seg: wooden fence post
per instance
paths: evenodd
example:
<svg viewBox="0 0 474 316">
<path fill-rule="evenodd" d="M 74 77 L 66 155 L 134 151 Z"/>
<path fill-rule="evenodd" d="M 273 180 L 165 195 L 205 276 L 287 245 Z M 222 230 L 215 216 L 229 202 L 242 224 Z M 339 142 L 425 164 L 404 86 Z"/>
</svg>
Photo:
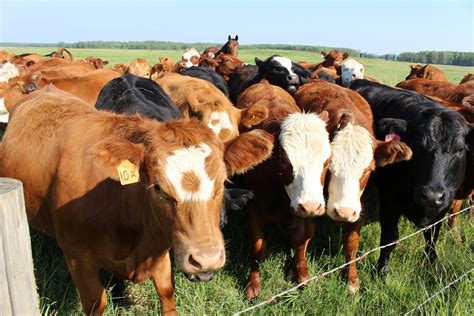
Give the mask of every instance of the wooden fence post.
<svg viewBox="0 0 474 316">
<path fill-rule="evenodd" d="M 31 244 L 23 194 L 23 187 L 21 182 L 17 180 L 5 178 L 0 178 L 0 315 L 39 315 L 38 296 L 35 281 L 31 248 Z"/>
</svg>

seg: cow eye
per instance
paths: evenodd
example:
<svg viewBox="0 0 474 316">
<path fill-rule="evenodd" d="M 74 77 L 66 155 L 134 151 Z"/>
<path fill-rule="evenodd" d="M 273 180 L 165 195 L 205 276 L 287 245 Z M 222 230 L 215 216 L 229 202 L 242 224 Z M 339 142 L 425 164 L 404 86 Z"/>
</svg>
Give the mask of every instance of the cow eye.
<svg viewBox="0 0 474 316">
<path fill-rule="evenodd" d="M 30 93 L 36 90 L 37 88 L 35 83 L 29 83 L 26 88 L 27 88 L 27 92 Z"/>
<path fill-rule="evenodd" d="M 154 187 L 153 187 L 155 192 L 157 193 L 161 193 L 162 191 L 160 186 L 156 184 L 155 183 Z"/>
</svg>

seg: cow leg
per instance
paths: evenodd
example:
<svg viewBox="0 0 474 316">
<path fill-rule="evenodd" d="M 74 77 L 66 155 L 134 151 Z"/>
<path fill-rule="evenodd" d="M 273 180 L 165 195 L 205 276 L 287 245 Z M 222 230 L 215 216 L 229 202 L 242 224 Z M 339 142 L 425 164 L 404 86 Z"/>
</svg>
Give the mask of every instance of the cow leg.
<svg viewBox="0 0 474 316">
<path fill-rule="evenodd" d="M 426 243 L 425 249 L 424 251 L 429 263 L 432 264 L 436 261 L 437 257 L 436 250 L 436 242 L 438 238 L 441 225 L 441 223 L 439 223 L 423 232 Z"/>
<path fill-rule="evenodd" d="M 400 215 L 394 208 L 390 207 L 390 203 L 380 203 L 380 215 L 381 233 L 380 246 L 386 245 L 395 241 L 399 239 L 398 223 Z M 388 261 L 391 253 L 394 249 L 396 245 L 392 245 L 381 249 L 380 256 L 378 262 L 377 271 L 379 275 L 383 275 L 387 273 L 390 269 Z"/>
<path fill-rule="evenodd" d="M 106 292 L 99 278 L 99 267 L 92 265 L 85 260 L 71 259 L 66 257 L 66 258 L 71 276 L 79 292 L 81 303 L 85 314 L 90 315 L 102 315 L 106 307 Z"/>
<path fill-rule="evenodd" d="M 314 235 L 316 226 L 315 222 L 311 219 L 302 218 L 293 215 L 292 222 L 290 233 L 290 240 L 295 251 L 295 254 L 293 260 L 293 268 L 295 275 L 295 280 L 297 283 L 301 283 L 305 281 L 309 278 L 308 268 L 306 258 L 306 253 L 308 244 L 311 239 Z"/>
<path fill-rule="evenodd" d="M 448 223 L 454 235 L 456 241 L 458 242 L 462 242 L 462 238 L 458 227 L 458 216 L 456 215 L 454 216 L 453 216 L 448 219 Z M 454 200 L 449 212 L 451 214 L 457 214 L 461 209 L 462 204 L 463 200 L 456 200 L 458 199 Z"/>
<path fill-rule="evenodd" d="M 152 274 L 151 276 L 156 290 L 160 299 L 161 305 L 161 311 L 162 315 L 177 315 L 176 307 L 174 297 L 174 283 L 169 250 L 166 253 L 158 258 L 156 263 L 153 268 Z"/>
<path fill-rule="evenodd" d="M 361 229 L 366 220 L 367 216 L 367 212 L 363 209 L 358 220 L 353 223 L 344 223 L 344 234 L 343 241 L 344 247 L 346 254 L 346 263 L 356 259 L 359 246 L 360 234 Z M 356 262 L 353 262 L 346 267 L 348 288 L 350 293 L 353 294 L 357 293 L 359 290 L 359 280 L 357 270 Z"/>
<path fill-rule="evenodd" d="M 265 256 L 266 250 L 266 243 L 264 239 L 263 232 L 263 225 L 258 220 L 254 209 L 250 208 L 247 212 L 247 221 L 249 226 L 250 232 L 250 253 L 252 260 L 250 273 L 247 281 L 247 285 L 245 291 L 245 297 L 249 300 L 254 299 L 260 295 L 261 285 L 261 279 L 259 269 L 259 262 L 261 262 Z"/>
</svg>

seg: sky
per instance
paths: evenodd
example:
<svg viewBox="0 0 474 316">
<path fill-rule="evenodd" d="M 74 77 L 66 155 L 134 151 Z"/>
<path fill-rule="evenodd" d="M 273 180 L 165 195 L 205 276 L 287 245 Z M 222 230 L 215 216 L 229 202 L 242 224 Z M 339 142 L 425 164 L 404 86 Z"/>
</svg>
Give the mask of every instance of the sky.
<svg viewBox="0 0 474 316">
<path fill-rule="evenodd" d="M 0 42 L 33 43 L 43 43 L 72 42 L 93 40 L 116 41 L 140 41 L 147 40 L 185 42 L 203 42 L 224 43 L 229 35 L 239 35 L 239 44 L 300 44 L 351 48 L 377 54 L 427 50 L 474 51 L 474 0 L 327 0 L 323 1 L 317 0 L 243 0 L 239 1 L 209 0 L 139 0 L 133 1 L 111 0 L 82 0 L 78 1 L 38 0 L 0 0 Z"/>
</svg>

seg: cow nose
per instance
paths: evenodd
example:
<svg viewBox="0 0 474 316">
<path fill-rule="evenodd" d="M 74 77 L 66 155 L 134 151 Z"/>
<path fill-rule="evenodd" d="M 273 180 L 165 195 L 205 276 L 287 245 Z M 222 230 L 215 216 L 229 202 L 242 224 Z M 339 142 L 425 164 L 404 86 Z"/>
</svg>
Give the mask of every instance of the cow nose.
<svg viewBox="0 0 474 316">
<path fill-rule="evenodd" d="M 189 265 L 196 271 L 203 271 L 216 270 L 222 267 L 225 260 L 224 250 L 219 247 L 210 247 L 208 248 L 202 249 L 193 253 L 189 255 L 188 260 Z"/>
<path fill-rule="evenodd" d="M 303 203 L 299 205 L 301 210 L 302 210 L 301 214 L 303 217 L 307 217 L 320 216 L 324 214 L 325 210 L 325 209 L 323 204 L 318 202 L 306 202 L 308 203 Z"/>
<path fill-rule="evenodd" d="M 437 192 L 432 190 L 428 190 L 426 189 L 421 191 L 421 195 L 422 199 L 424 202 L 434 204 L 438 206 L 443 204 L 446 196 L 443 192 Z"/>
<path fill-rule="evenodd" d="M 342 207 L 338 208 L 334 208 L 335 216 L 336 214 L 336 219 L 349 222 L 355 222 L 358 218 L 357 212 L 352 208 Z"/>
</svg>

